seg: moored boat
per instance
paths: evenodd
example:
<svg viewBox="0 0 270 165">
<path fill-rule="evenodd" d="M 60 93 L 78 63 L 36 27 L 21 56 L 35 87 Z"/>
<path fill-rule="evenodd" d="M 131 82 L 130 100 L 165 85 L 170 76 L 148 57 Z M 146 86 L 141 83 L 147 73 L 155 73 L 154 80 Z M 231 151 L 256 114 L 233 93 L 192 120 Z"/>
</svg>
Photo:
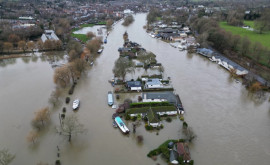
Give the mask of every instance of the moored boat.
<svg viewBox="0 0 270 165">
<path fill-rule="evenodd" d="M 119 116 L 118 116 L 114 119 L 117 125 L 122 132 L 126 134 L 129 133 L 129 130 L 125 124 Z"/>
<path fill-rule="evenodd" d="M 113 94 L 110 90 L 108 93 L 108 105 L 112 106 L 114 104 L 113 95 Z"/>
<path fill-rule="evenodd" d="M 72 106 L 73 110 L 75 110 L 79 108 L 80 103 L 79 99 L 77 99 L 73 101 L 73 105 Z"/>
</svg>

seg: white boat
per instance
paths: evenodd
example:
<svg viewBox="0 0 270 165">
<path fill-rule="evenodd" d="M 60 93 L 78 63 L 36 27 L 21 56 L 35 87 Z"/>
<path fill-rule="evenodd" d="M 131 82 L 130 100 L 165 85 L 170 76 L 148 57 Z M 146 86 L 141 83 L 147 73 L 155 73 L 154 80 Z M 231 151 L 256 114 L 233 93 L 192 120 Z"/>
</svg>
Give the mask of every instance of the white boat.
<svg viewBox="0 0 270 165">
<path fill-rule="evenodd" d="M 75 109 L 79 108 L 80 103 L 79 99 L 77 99 L 73 101 L 73 105 L 72 106 L 73 110 L 77 110 Z"/>
<path fill-rule="evenodd" d="M 108 94 L 108 105 L 112 106 L 114 104 L 113 95 L 111 91 L 109 91 Z"/>
<path fill-rule="evenodd" d="M 100 54 L 101 52 L 102 54 L 103 49 L 100 49 L 96 52 Z"/>
<path fill-rule="evenodd" d="M 116 118 L 114 119 L 116 123 L 120 130 L 124 133 L 129 133 L 129 130 L 125 124 L 119 116 L 116 116 L 118 117 L 114 117 Z"/>
</svg>

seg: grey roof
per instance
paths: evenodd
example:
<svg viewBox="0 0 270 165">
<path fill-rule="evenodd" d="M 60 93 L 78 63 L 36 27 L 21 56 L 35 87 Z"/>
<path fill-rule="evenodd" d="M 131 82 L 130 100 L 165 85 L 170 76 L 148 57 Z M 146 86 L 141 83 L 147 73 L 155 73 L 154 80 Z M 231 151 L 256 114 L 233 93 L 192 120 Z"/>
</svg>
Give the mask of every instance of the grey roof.
<svg viewBox="0 0 270 165">
<path fill-rule="evenodd" d="M 141 82 L 139 81 L 128 81 L 126 82 L 128 87 L 141 87 Z"/>
<path fill-rule="evenodd" d="M 170 162 L 171 162 L 176 160 L 177 162 L 177 159 L 178 155 L 176 151 L 172 150 L 170 150 Z"/>
<path fill-rule="evenodd" d="M 159 79 L 153 78 L 155 79 L 147 79 L 149 80 L 145 83 L 148 85 L 160 85 L 161 83 Z"/>
<path fill-rule="evenodd" d="M 177 99 L 174 93 L 172 92 L 167 91 L 163 92 L 155 92 L 143 93 L 142 98 L 145 99 L 165 99 L 169 102 L 176 105 L 177 103 Z"/>
</svg>

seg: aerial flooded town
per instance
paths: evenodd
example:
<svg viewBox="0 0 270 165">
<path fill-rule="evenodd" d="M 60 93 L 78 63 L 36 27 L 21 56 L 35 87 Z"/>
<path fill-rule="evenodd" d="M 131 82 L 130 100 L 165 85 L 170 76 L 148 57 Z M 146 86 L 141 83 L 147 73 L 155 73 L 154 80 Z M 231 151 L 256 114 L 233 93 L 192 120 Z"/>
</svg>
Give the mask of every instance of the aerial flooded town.
<svg viewBox="0 0 270 165">
<path fill-rule="evenodd" d="M 0 165 L 105 165 L 109 164 L 126 165 L 164 165 L 168 164 L 191 165 L 269 165 L 270 158 L 270 5 L 268 0 L 249 1 L 245 0 L 166 0 L 69 0 L 65 1 L 55 0 L 0 0 Z"/>
</svg>

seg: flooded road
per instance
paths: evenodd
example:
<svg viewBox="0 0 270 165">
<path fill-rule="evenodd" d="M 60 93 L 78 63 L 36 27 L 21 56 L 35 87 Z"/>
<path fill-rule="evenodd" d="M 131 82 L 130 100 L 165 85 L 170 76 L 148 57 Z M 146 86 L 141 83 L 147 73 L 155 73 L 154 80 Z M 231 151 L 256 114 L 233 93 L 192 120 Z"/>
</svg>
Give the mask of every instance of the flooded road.
<svg viewBox="0 0 270 165">
<path fill-rule="evenodd" d="M 71 104 L 64 104 L 51 112 L 52 122 L 49 128 L 42 133 L 36 146 L 31 146 L 26 141 L 26 137 L 31 128 L 30 122 L 36 110 L 48 105 L 48 99 L 55 86 L 52 79 L 54 71 L 46 60 L 30 60 L 26 63 L 21 59 L 17 59 L 6 65 L 0 65 L 0 148 L 8 148 L 11 153 L 15 153 L 16 157 L 11 164 L 36 164 L 40 161 L 52 164 L 57 160 L 57 145 L 60 149 L 60 161 L 66 165 L 108 164 L 135 165 L 139 164 L 152 165 L 157 163 L 167 164 L 159 158 L 156 162 L 146 157 L 147 153 L 168 139 L 178 139 L 182 137 L 181 128 L 181 122 L 176 118 L 171 124 L 163 120 L 164 128 L 157 136 L 155 132 L 146 132 L 143 125 L 138 128 L 136 134 L 131 133 L 128 137 L 123 135 L 118 129 L 113 129 L 111 115 L 115 112 L 107 104 L 107 94 L 112 88 L 108 82 L 112 77 L 112 70 L 115 60 L 119 57 L 118 49 L 123 43 L 123 32 L 128 31 L 129 39 L 140 44 L 147 50 L 151 51 L 157 55 L 157 60 L 163 64 L 166 77 L 171 76 L 174 88 L 181 98 L 186 110 L 185 119 L 193 129 L 197 137 L 190 149 L 191 157 L 195 160 L 195 164 L 204 165 L 216 164 L 221 165 L 253 165 L 259 163 L 263 165 L 268 165 L 270 161 L 270 106 L 269 102 L 255 103 L 242 85 L 230 79 L 229 73 L 217 65 L 197 55 L 188 55 L 184 52 L 180 52 L 168 44 L 147 35 L 144 29 L 146 14 L 137 14 L 135 18 L 135 22 L 128 27 L 121 26 L 121 22 L 115 25 L 114 29 L 108 37 L 108 44 L 104 45 L 104 51 L 96 60 L 93 67 L 79 82 L 71 99 L 80 98 L 81 106 L 77 113 L 79 120 L 88 129 L 87 133 L 73 137 L 71 145 L 66 139 L 56 133 L 55 126 L 59 125 L 58 116 L 62 108 L 66 106 L 68 115 L 72 113 Z M 144 139 L 142 146 L 136 143 L 136 135 L 143 135 Z M 62 98 L 68 96 L 66 91 Z M 127 127 L 132 128 L 129 122 Z"/>
</svg>

